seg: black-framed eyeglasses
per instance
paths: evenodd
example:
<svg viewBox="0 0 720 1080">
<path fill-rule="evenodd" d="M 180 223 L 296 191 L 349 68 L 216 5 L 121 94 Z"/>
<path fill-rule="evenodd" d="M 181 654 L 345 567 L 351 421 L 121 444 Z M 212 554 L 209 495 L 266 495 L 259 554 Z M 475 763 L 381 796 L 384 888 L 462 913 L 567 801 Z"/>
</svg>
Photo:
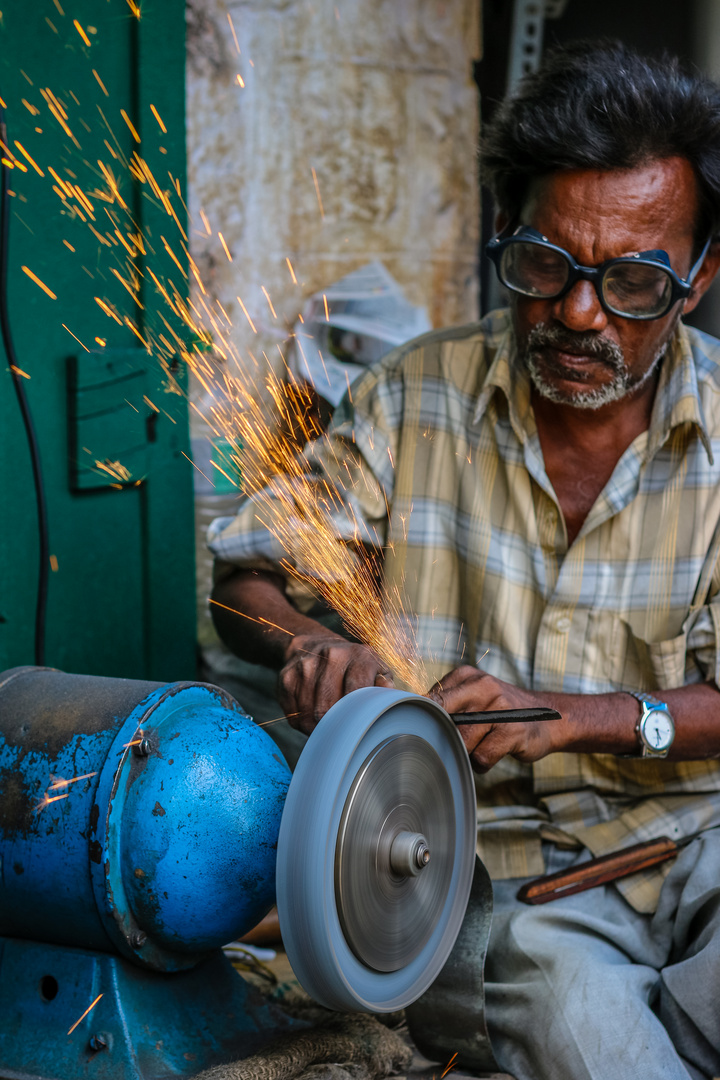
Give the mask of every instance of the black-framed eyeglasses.
<svg viewBox="0 0 720 1080">
<path fill-rule="evenodd" d="M 525 296 L 543 299 L 562 298 L 578 280 L 591 280 L 604 310 L 630 319 L 649 320 L 663 317 L 676 302 L 690 295 L 693 280 L 700 268 L 711 242 L 710 237 L 685 280 L 680 278 L 671 267 L 667 252 L 657 249 L 611 259 L 595 267 L 586 267 L 577 263 L 570 253 L 551 242 L 539 232 L 529 226 L 520 226 L 511 233 L 501 232 L 486 245 L 486 253 L 494 263 L 499 280 L 508 288 Z"/>
</svg>

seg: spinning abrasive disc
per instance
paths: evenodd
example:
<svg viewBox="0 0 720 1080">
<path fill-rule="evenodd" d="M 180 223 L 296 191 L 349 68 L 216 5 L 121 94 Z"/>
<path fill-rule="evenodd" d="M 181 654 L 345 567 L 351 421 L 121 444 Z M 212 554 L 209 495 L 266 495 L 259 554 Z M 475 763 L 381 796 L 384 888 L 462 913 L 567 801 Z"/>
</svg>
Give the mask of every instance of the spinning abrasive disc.
<svg viewBox="0 0 720 1080">
<path fill-rule="evenodd" d="M 340 700 L 323 718 L 301 754 L 285 803 L 279 837 L 277 865 L 277 903 L 284 943 L 295 974 L 311 996 L 331 1009 L 394 1012 L 416 1000 L 437 977 L 451 950 L 461 926 L 471 888 L 475 854 L 475 792 L 467 753 L 451 719 L 429 699 L 396 690 L 375 687 L 361 689 Z"/>
</svg>

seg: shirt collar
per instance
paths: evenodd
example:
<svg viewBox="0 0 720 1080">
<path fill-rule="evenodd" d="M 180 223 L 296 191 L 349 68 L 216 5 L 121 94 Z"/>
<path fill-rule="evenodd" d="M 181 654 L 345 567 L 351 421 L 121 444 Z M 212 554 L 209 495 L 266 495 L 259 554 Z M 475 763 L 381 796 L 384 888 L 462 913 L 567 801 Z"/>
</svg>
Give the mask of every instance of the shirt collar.
<svg viewBox="0 0 720 1080">
<path fill-rule="evenodd" d="M 678 323 L 661 365 L 660 375 L 650 423 L 645 460 L 650 460 L 661 446 L 665 444 L 674 429 L 688 424 L 694 427 L 705 450 L 710 464 L 714 464 L 710 440 L 700 398 L 697 376 L 697 371 L 687 330 L 682 323 Z"/>
<path fill-rule="evenodd" d="M 710 441 L 700 399 L 696 368 L 687 331 L 682 323 L 678 323 L 661 364 L 660 375 L 649 428 L 645 460 L 649 461 L 667 440 L 674 429 L 686 425 L 694 426 L 712 466 L 714 462 Z M 509 419 L 518 440 L 523 446 L 536 430 L 530 395 L 530 382 L 526 370 L 518 363 L 515 341 L 508 310 L 506 314 L 506 327 L 501 336 L 478 398 L 472 424 L 480 423 L 496 393 L 500 392 L 507 401 Z"/>
<path fill-rule="evenodd" d="M 509 311 L 504 311 L 503 315 L 504 330 L 500 335 L 495 353 L 486 376 L 477 402 L 473 419 L 473 425 L 479 424 L 486 412 L 490 403 L 498 392 L 506 399 L 510 421 L 518 441 L 523 445 L 535 429 L 535 424 L 530 395 L 530 382 L 526 371 L 517 361 L 517 351 Z"/>
</svg>

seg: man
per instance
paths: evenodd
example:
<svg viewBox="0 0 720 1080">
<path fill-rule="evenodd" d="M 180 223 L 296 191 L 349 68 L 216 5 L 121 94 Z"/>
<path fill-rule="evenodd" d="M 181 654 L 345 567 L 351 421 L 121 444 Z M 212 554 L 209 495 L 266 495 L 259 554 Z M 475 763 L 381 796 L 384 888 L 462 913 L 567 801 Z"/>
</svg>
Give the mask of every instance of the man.
<svg viewBox="0 0 720 1080">
<path fill-rule="evenodd" d="M 486 138 L 483 161 L 499 205 L 499 234 L 489 251 L 510 294 L 510 312 L 494 313 L 480 325 L 427 335 L 391 354 L 356 384 L 338 412 L 329 445 L 307 451 L 313 468 L 343 482 L 354 518 L 383 543 L 385 588 L 401 587 L 415 617 L 419 646 L 437 679 L 429 694 L 450 712 L 546 705 L 563 714 L 555 723 L 470 726 L 461 730 L 478 777 L 480 852 L 495 881 L 495 913 L 487 966 L 487 1020 L 498 1063 L 520 1080 L 647 1077 L 673 1080 L 720 1075 L 720 829 L 720 652 L 720 344 L 681 324 L 709 286 L 720 264 L 720 89 L 681 72 L 673 62 L 643 59 L 618 44 L 560 50 L 503 105 Z M 300 611 L 277 565 L 282 554 L 259 527 L 251 504 L 233 522 L 216 523 L 212 545 L 220 560 L 216 600 L 281 628 L 252 632 L 250 623 L 218 607 L 216 622 L 228 645 L 278 665 L 283 706 L 306 732 L 343 692 L 391 679 L 381 658 L 318 627 Z M 655 836 L 699 833 L 673 863 L 535 910 L 515 901 L 521 880 Z"/>
</svg>

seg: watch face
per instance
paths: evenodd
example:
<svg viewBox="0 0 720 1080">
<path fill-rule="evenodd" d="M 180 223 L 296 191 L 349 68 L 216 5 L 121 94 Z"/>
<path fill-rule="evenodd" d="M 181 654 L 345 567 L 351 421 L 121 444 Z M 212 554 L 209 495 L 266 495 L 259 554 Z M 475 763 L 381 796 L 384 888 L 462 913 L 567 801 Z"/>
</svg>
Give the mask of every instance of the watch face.
<svg viewBox="0 0 720 1080">
<path fill-rule="evenodd" d="M 648 714 L 643 729 L 643 734 L 646 741 L 653 750 L 660 751 L 665 750 L 672 743 L 674 735 L 674 725 L 664 709 L 651 709 Z"/>
</svg>

